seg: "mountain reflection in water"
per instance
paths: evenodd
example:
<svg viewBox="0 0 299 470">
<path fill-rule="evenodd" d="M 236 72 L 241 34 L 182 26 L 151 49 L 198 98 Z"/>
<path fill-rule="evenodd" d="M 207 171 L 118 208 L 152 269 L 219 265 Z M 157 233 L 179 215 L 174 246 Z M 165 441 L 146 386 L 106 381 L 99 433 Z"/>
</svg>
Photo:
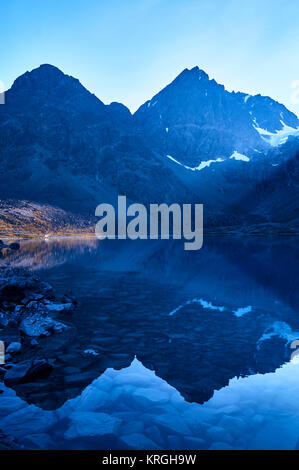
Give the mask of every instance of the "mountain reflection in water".
<svg viewBox="0 0 299 470">
<path fill-rule="evenodd" d="M 1 264 L 16 268 L 26 268 L 32 271 L 40 269 L 47 269 L 65 263 L 72 258 L 85 253 L 91 252 L 97 249 L 99 242 L 96 238 L 88 237 L 60 237 L 40 238 L 30 239 L 21 242 L 21 250 L 16 252 L 10 250 L 6 254 L 5 259 Z"/>
<path fill-rule="evenodd" d="M 41 339 L 39 349 L 25 351 L 25 357 L 46 357 L 56 364 L 49 378 L 37 382 L 18 385 L 14 388 L 21 399 L 48 410 L 57 409 L 70 399 L 80 396 L 85 388 L 109 369 L 126 369 L 137 358 L 146 370 L 155 372 L 155 377 L 163 380 L 180 395 L 183 402 L 209 403 L 216 391 L 225 388 L 233 378 L 272 373 L 283 364 L 289 362 L 291 354 L 290 343 L 299 332 L 298 303 L 298 249 L 295 241 L 285 238 L 274 240 L 258 239 L 209 238 L 204 241 L 204 247 L 197 252 L 183 251 L 183 244 L 177 241 L 109 241 L 85 240 L 74 243 L 66 240 L 23 242 L 20 251 L 12 255 L 9 261 L 12 266 L 25 265 L 38 272 L 39 276 L 48 281 L 61 293 L 72 291 L 80 303 L 74 313 L 61 315 L 62 320 L 72 326 L 68 332 Z M 130 427 L 131 412 L 138 401 L 158 409 L 169 423 L 175 420 L 162 398 L 155 403 L 153 396 L 135 398 L 130 404 L 126 425 Z M 189 435 L 189 441 L 180 441 L 181 448 L 192 448 L 190 438 L 203 439 L 203 449 L 223 440 L 216 436 L 204 437 L 198 432 Z M 239 397 L 226 401 L 224 392 L 222 407 L 236 406 L 234 418 L 238 418 Z M 75 427 L 87 421 L 86 428 L 94 426 L 92 416 L 75 418 Z M 168 437 L 163 435 L 158 447 L 176 448 L 174 437 L 172 447 Z M 131 422 L 131 431 L 127 430 L 127 435 L 139 433 L 146 439 L 144 432 L 137 431 Z M 101 412 L 114 413 L 107 401 L 107 408 L 101 406 Z M 134 395 L 134 380 L 125 391 Z M 127 414 L 126 402 L 117 412 Z M 132 441 L 121 438 L 123 449 Z M 94 442 L 86 444 L 87 448 L 97 448 Z M 107 426 L 113 426 L 107 417 Z M 246 445 L 240 441 L 236 446 Z M 119 436 L 118 431 L 111 434 Z"/>
<path fill-rule="evenodd" d="M 130 366 L 119 371 L 108 369 L 83 390 L 76 398 L 69 400 L 55 411 L 46 411 L 22 401 L 12 390 L 0 384 L 1 397 L 0 406 L 1 425 L 5 433 L 13 434 L 25 449 L 198 449 L 299 449 L 299 430 L 298 426 L 299 406 L 294 390 L 298 389 L 298 373 L 299 363 L 295 360 L 285 365 L 274 373 L 252 375 L 246 378 L 230 380 L 229 386 L 215 392 L 214 396 L 203 405 L 186 402 L 178 392 L 135 358 Z"/>
</svg>

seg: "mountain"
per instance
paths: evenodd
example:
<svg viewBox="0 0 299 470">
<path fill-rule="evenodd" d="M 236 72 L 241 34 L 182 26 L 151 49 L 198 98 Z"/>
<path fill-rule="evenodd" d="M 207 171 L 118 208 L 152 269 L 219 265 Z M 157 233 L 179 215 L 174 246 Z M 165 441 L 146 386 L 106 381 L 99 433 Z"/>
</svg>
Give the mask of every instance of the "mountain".
<svg viewBox="0 0 299 470">
<path fill-rule="evenodd" d="M 280 194 L 288 193 L 287 197 L 290 203 L 283 211 L 284 224 L 294 225 L 294 211 L 298 206 L 294 190 L 298 185 L 295 172 L 291 170 L 292 164 L 288 162 L 299 136 L 299 119 L 283 105 L 270 98 L 259 95 L 253 96 L 243 93 L 229 92 L 197 67 L 185 69 L 176 79 L 138 109 L 134 116 L 137 129 L 151 145 L 155 152 L 168 161 L 169 167 L 174 172 L 184 185 L 188 186 L 205 205 L 205 225 L 214 229 L 222 225 L 227 231 L 231 227 L 241 225 L 247 231 L 249 225 L 255 226 L 263 224 L 269 228 L 269 220 L 278 224 L 282 222 L 275 210 Z M 277 179 L 280 179 L 280 191 L 270 189 L 277 184 Z"/>
<path fill-rule="evenodd" d="M 68 210 L 93 214 L 97 203 L 114 201 L 118 194 L 124 194 L 133 200 L 148 201 L 150 197 L 156 200 L 176 200 L 176 192 L 179 185 L 175 176 L 169 171 L 152 151 L 135 133 L 135 127 L 131 113 L 124 105 L 117 103 L 106 105 L 83 87 L 79 81 L 63 73 L 55 67 L 46 64 L 19 77 L 5 95 L 6 105 L 0 106 L 0 198 L 25 199 L 59 206 Z M 180 187 L 180 193 L 184 193 L 184 189 Z"/>
<path fill-rule="evenodd" d="M 248 188 L 248 192 L 245 197 L 239 200 L 238 206 L 235 210 L 240 213 L 241 210 L 253 214 L 266 220 L 268 225 L 273 227 L 276 231 L 285 232 L 293 231 L 298 232 L 299 226 L 299 213 L 298 209 L 299 193 L 299 139 L 295 138 L 290 138 L 286 143 L 273 152 L 276 163 L 272 163 L 267 175 L 263 180 L 258 182 L 252 187 Z"/>
<path fill-rule="evenodd" d="M 70 213 L 58 208 L 45 204 L 34 203 L 27 201 L 8 200 L 4 201 L 0 201 L 0 236 L 4 235 L 12 237 L 29 237 L 33 235 L 42 236 L 49 234 L 62 235 L 76 235 L 86 236 L 94 234 L 94 228 L 95 220 L 91 220 L 75 214 Z"/>
<path fill-rule="evenodd" d="M 16 79 L 11 89 L 6 92 L 4 105 L 0 105 L 0 200 L 15 199 L 20 205 L 24 201 L 53 206 L 74 214 L 93 215 L 96 206 L 102 202 L 115 203 L 118 195 L 126 195 L 130 201 L 145 203 L 204 203 L 205 225 L 215 229 L 241 226 L 245 227 L 266 225 L 273 221 L 284 226 L 293 224 L 298 204 L 296 198 L 298 183 L 296 165 L 299 130 L 299 119 L 284 106 L 268 97 L 230 92 L 197 67 L 185 70 L 172 82 L 132 115 L 124 105 L 114 102 L 107 106 L 77 80 L 51 65 L 44 64 Z M 281 218 L 275 210 L 278 204 L 281 209 Z M 288 204 L 282 208 L 281 195 Z"/>
<path fill-rule="evenodd" d="M 281 142 L 290 133 L 299 133 L 299 119 L 282 105 L 268 97 L 264 97 L 260 95 L 253 96 L 242 93 L 229 92 L 214 80 L 210 80 L 208 75 L 197 67 L 186 69 L 172 82 L 150 100 L 141 106 L 134 116 L 138 127 L 152 143 L 152 148 L 161 154 L 189 167 L 201 169 L 205 162 L 210 164 L 214 161 L 226 160 L 228 158 L 245 159 L 257 157 L 259 152 L 265 152 L 273 145 Z"/>
</svg>

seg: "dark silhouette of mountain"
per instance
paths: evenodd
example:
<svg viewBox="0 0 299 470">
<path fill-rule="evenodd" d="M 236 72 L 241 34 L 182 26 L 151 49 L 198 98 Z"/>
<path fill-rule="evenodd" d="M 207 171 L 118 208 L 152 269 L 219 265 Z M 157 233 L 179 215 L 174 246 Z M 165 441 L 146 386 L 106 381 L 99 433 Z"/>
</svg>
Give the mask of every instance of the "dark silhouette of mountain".
<svg viewBox="0 0 299 470">
<path fill-rule="evenodd" d="M 66 75 L 52 65 L 43 65 L 38 68 L 19 77 L 6 94 L 6 104 L 0 108 L 0 197 L 30 200 L 57 205 L 65 209 L 93 213 L 97 204 L 114 200 L 117 194 L 124 194 L 133 200 L 176 200 L 179 185 L 176 178 L 144 142 L 134 133 L 134 123 L 130 112 L 124 105 L 117 103 L 106 105 L 83 87 L 78 80 Z M 180 187 L 180 193 L 184 193 L 184 189 Z"/>
<path fill-rule="evenodd" d="M 78 80 L 65 74 L 54 66 L 46 64 L 17 78 L 10 90 L 6 92 L 6 103 L 0 107 L 0 199 L 17 199 L 53 205 L 74 213 L 93 215 L 96 205 L 102 202 L 115 202 L 118 195 L 126 195 L 129 200 L 144 203 L 196 202 L 205 204 L 205 224 L 210 227 L 267 224 L 273 220 L 278 223 L 293 224 L 297 206 L 297 191 L 298 183 L 294 151 L 299 133 L 299 119 L 283 106 L 270 98 L 229 92 L 197 67 L 184 70 L 174 81 L 141 107 L 133 116 L 125 106 L 116 102 L 106 105 L 83 87 Z M 281 195 L 290 202 L 281 210 L 282 218 L 277 218 L 275 210 Z"/>
<path fill-rule="evenodd" d="M 270 170 L 266 177 L 261 181 L 257 182 L 253 188 L 249 188 L 248 193 L 239 203 L 237 209 L 239 213 L 243 208 L 243 210 L 264 218 L 269 225 L 278 225 L 277 230 L 283 232 L 292 229 L 298 232 L 299 226 L 299 214 L 298 210 L 299 190 L 299 139 L 295 138 L 290 138 L 287 143 L 278 148 L 274 153 L 276 163 L 272 163 Z"/>
<path fill-rule="evenodd" d="M 259 95 L 255 96 L 226 91 L 223 85 L 218 84 L 215 80 L 210 80 L 208 75 L 196 66 L 190 70 L 186 69 L 172 82 L 150 100 L 141 106 L 135 115 L 136 122 L 151 142 L 153 148 L 163 155 L 169 155 L 179 162 L 194 168 L 204 161 L 214 160 L 218 158 L 225 159 L 233 155 L 234 151 L 250 156 L 255 154 L 259 151 L 267 151 L 270 147 L 268 132 L 274 133 L 283 129 L 284 125 L 295 128 L 299 127 L 299 121 L 297 117 L 283 106 L 270 98 Z M 261 129 L 265 131 L 265 135 L 261 134 Z"/>
<path fill-rule="evenodd" d="M 139 131 L 151 144 L 153 149 L 163 157 L 169 160 L 169 167 L 174 170 L 181 181 L 196 193 L 205 206 L 206 226 L 217 227 L 221 225 L 227 228 L 241 224 L 245 229 L 250 225 L 265 225 L 269 230 L 269 222 L 284 223 L 284 230 L 295 224 L 296 219 L 298 178 L 294 169 L 294 147 L 299 147 L 299 140 L 295 136 L 299 136 L 299 119 L 283 105 L 269 98 L 259 95 L 253 96 L 242 93 L 229 92 L 196 66 L 190 70 L 186 69 L 169 85 L 139 108 L 134 117 Z M 283 195 L 288 204 L 284 206 L 279 195 Z"/>
</svg>

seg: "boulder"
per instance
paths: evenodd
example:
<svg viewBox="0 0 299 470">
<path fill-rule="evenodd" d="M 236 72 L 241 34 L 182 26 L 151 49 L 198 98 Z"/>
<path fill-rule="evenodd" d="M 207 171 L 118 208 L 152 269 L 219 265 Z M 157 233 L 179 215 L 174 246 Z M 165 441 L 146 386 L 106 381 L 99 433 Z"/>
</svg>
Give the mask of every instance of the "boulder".
<svg viewBox="0 0 299 470">
<path fill-rule="evenodd" d="M 58 304 L 56 303 L 48 303 L 47 302 L 46 307 L 50 312 L 54 312 L 59 313 L 69 311 L 73 309 L 73 304 L 71 303 Z"/>
<path fill-rule="evenodd" d="M 50 336 L 53 332 L 61 332 L 69 328 L 64 324 L 55 320 L 48 316 L 44 316 L 41 314 L 37 313 L 23 319 L 20 324 L 19 330 L 27 336 L 32 337 Z"/>
<path fill-rule="evenodd" d="M 26 375 L 31 379 L 33 379 L 37 377 L 47 375 L 52 371 L 53 367 L 49 362 L 43 359 L 44 360 L 33 360 L 32 363 L 31 367 L 28 374 Z"/>
<path fill-rule="evenodd" d="M 19 342 L 11 342 L 7 348 L 6 347 L 6 352 L 10 354 L 15 354 L 20 352 L 22 347 L 21 343 Z"/>
<path fill-rule="evenodd" d="M 0 311 L 0 328 L 5 328 L 8 324 L 9 323 L 6 315 L 4 312 Z"/>
<path fill-rule="evenodd" d="M 32 364 L 32 361 L 28 360 L 29 361 L 24 361 L 11 367 L 5 374 L 4 377 L 4 383 L 8 386 L 12 386 L 23 381 L 30 369 Z"/>
<path fill-rule="evenodd" d="M 45 360 L 28 360 L 12 366 L 4 375 L 4 381 L 5 385 L 9 386 L 13 386 L 19 383 L 28 382 L 32 381 L 36 378 L 42 376 L 48 375 L 52 369 L 52 365 Z"/>
<path fill-rule="evenodd" d="M 15 251 L 19 250 L 20 248 L 20 244 L 16 242 L 14 242 L 10 244 L 9 247 L 11 249 Z"/>
<path fill-rule="evenodd" d="M 11 302 L 20 303 L 24 297 L 25 297 L 23 288 L 17 284 L 11 283 L 4 286 L 1 291 L 1 298 L 5 301 Z"/>
</svg>

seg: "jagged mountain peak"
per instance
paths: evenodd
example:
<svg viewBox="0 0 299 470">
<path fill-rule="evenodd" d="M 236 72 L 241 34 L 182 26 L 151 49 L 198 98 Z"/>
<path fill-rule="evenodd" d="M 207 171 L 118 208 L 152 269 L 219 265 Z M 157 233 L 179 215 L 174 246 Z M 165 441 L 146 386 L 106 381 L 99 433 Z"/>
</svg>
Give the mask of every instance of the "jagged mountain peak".
<svg viewBox="0 0 299 470">
<path fill-rule="evenodd" d="M 273 170 L 279 171 L 281 162 L 289 157 L 284 154 L 280 155 L 280 146 L 290 135 L 299 136 L 299 120 L 287 108 L 268 97 L 228 91 L 198 67 L 183 70 L 172 82 L 138 110 L 133 116 L 125 106 L 116 102 L 106 105 L 86 89 L 77 79 L 65 74 L 54 65 L 44 64 L 18 78 L 6 95 L 5 105 L 0 107 L 0 196 L 54 203 L 61 207 L 72 208 L 78 205 L 86 212 L 101 200 L 112 201 L 116 194 L 125 194 L 133 201 L 184 201 L 197 200 L 209 203 L 217 211 L 235 201 L 266 174 L 271 176 Z M 271 155 L 272 147 L 279 147 L 276 152 Z M 297 147 L 299 139 L 291 144 Z"/>
<path fill-rule="evenodd" d="M 194 67 L 190 69 L 185 69 L 167 86 L 137 110 L 135 117 L 138 126 L 143 129 L 154 147 L 160 154 L 173 157 L 174 160 L 194 168 L 202 162 L 216 161 L 220 159 L 234 158 L 237 153 L 244 155 L 243 160 L 248 161 L 268 149 L 285 141 L 289 135 L 298 134 L 299 121 L 296 115 L 281 104 L 266 96 L 258 95 L 254 96 L 239 92 L 231 92 L 225 89 L 224 85 L 217 83 L 214 79 L 210 79 L 207 73 L 198 67 Z"/>
<path fill-rule="evenodd" d="M 58 68 L 50 64 L 43 64 L 38 67 L 30 71 L 26 72 L 15 80 L 11 88 L 6 95 L 6 105 L 21 108 L 25 106 L 28 107 L 56 106 L 68 109 L 89 108 L 93 112 L 103 112 L 105 106 L 100 99 L 91 93 L 82 85 L 78 79 L 64 73 Z"/>
<path fill-rule="evenodd" d="M 42 64 L 39 65 L 39 66 L 25 73 L 34 74 L 38 75 L 37 74 L 41 75 L 50 74 L 60 76 L 65 76 L 66 74 L 56 66 L 52 64 L 46 63 Z"/>
<path fill-rule="evenodd" d="M 224 92 L 224 85 L 217 83 L 214 79 L 210 79 L 209 75 L 205 71 L 201 69 L 197 66 L 190 69 L 186 68 L 168 85 L 157 94 L 153 99 L 160 95 L 174 92 L 177 93 L 187 94 L 189 96 L 193 93 L 201 95 L 207 91 L 211 89 L 218 89 Z"/>
<path fill-rule="evenodd" d="M 56 85 L 66 80 L 70 83 L 78 82 L 80 81 L 70 76 L 65 74 L 58 68 L 50 64 L 41 64 L 40 66 L 30 71 L 27 71 L 16 79 L 13 84 L 11 89 L 15 92 L 19 89 L 30 88 L 34 87 L 39 88 L 44 88 L 49 85 Z"/>
<path fill-rule="evenodd" d="M 204 79 L 209 80 L 209 76 L 205 71 L 201 69 L 197 66 L 196 66 L 192 68 L 186 68 L 175 78 L 174 83 L 175 81 L 190 80 L 199 80 Z"/>
</svg>

